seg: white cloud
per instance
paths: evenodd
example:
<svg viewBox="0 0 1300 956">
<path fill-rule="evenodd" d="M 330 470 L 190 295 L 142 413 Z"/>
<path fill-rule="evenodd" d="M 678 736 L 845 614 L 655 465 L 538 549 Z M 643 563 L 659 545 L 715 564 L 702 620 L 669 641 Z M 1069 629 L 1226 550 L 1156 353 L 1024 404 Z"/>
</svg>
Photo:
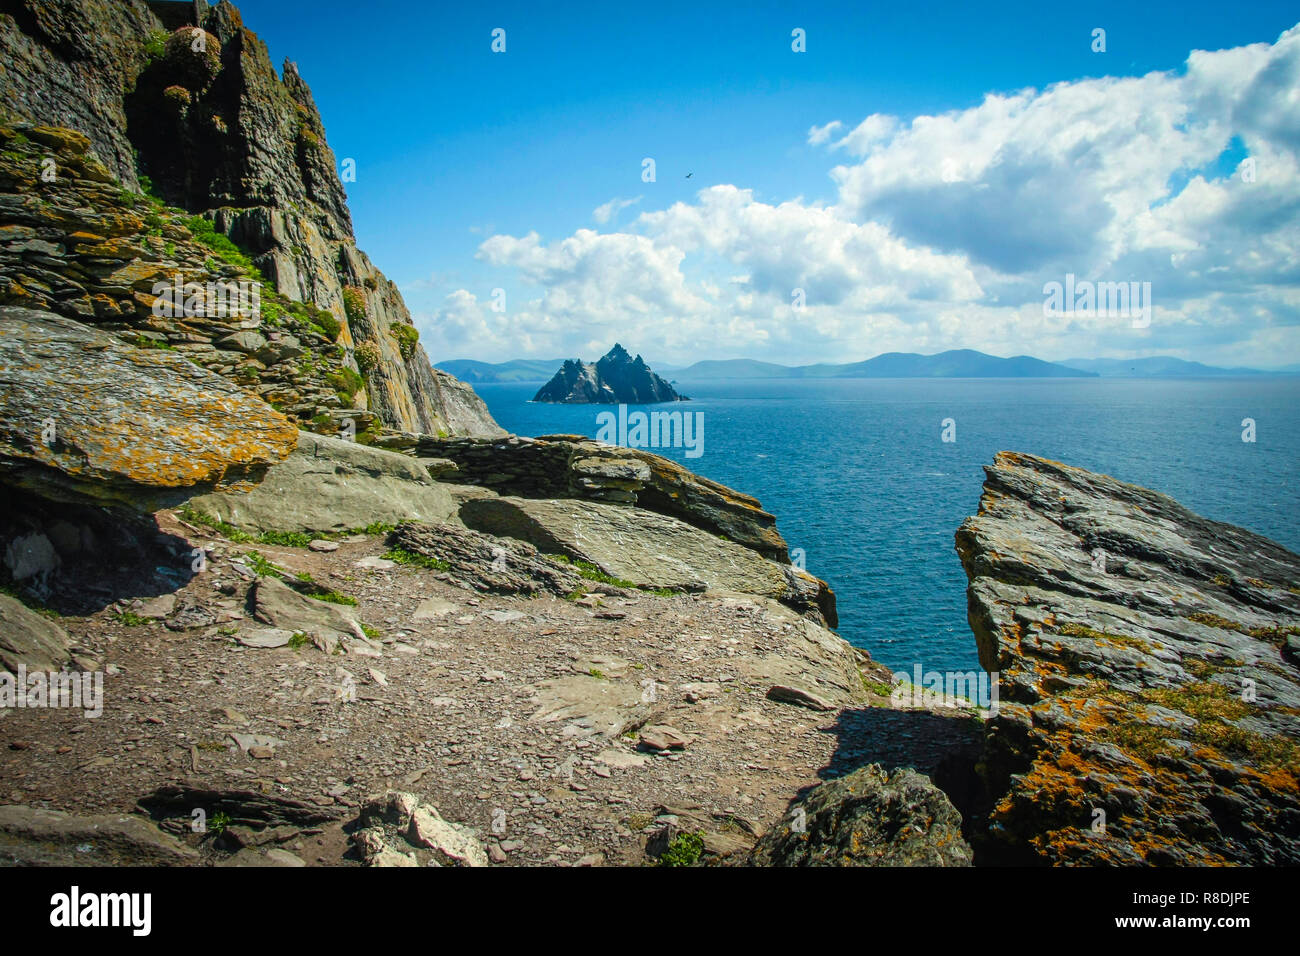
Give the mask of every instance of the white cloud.
<svg viewBox="0 0 1300 956">
<path fill-rule="evenodd" d="M 956 347 L 1057 358 L 1154 350 L 1271 366 L 1300 360 L 1300 26 L 1271 43 L 1189 55 L 1185 70 L 1057 83 L 1044 89 L 989 94 L 974 107 L 907 119 L 873 113 L 846 133 L 840 120 L 810 127 L 806 141 L 847 158 L 830 171 L 838 193 L 833 203 L 765 202 L 741 185 L 717 184 L 665 209 L 645 212 L 621 231 L 603 235 L 588 229 L 545 243 L 539 235 L 494 235 L 481 244 L 477 257 L 540 290 L 507 322 L 469 317 L 464 300 L 447 300 L 432 321 L 464 335 L 480 334 L 485 351 L 504 339 L 520 355 L 525 341 L 549 355 L 573 352 L 560 345 L 646 337 L 643 351 L 672 360 L 743 354 L 785 362 L 859 359 L 887 350 L 930 351 Z M 1043 316 L 1042 285 L 1069 272 L 1086 279 L 1151 281 L 1157 311 L 1148 330 L 1107 318 Z M 601 224 L 638 200 L 613 199 L 593 213 Z M 1255 182 L 1245 182 L 1240 172 L 1241 146 L 1254 163 Z M 805 290 L 807 310 L 791 310 L 794 289 Z"/>
<path fill-rule="evenodd" d="M 819 127 L 815 125 L 810 128 L 808 134 L 807 141 L 809 145 L 820 145 L 827 142 L 836 131 L 843 127 L 843 122 L 836 120 Z"/>
<path fill-rule="evenodd" d="M 615 198 L 597 207 L 593 212 L 593 219 L 600 224 L 606 224 L 622 210 L 632 205 L 639 203 L 642 197 L 638 196 L 630 199 Z"/>
</svg>

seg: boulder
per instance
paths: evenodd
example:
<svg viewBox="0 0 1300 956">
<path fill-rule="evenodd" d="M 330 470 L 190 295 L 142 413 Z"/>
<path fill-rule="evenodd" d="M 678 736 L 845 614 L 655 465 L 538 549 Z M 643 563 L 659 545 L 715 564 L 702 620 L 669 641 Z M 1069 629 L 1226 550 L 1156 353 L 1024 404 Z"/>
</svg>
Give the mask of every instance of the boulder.
<svg viewBox="0 0 1300 956">
<path fill-rule="evenodd" d="M 7 594 L 0 593 L 0 668 L 15 674 L 20 664 L 30 671 L 58 671 L 69 661 L 71 639 L 65 630 L 55 622 L 31 610 Z"/>
<path fill-rule="evenodd" d="M 961 833 L 962 818 L 945 794 L 926 777 L 907 767 L 887 773 L 874 763 L 814 788 L 807 796 L 792 806 L 786 816 L 755 844 L 750 863 L 760 866 L 970 866 L 973 854 Z"/>
<path fill-rule="evenodd" d="M 288 632 L 327 635 L 339 640 L 354 638 L 358 623 L 351 608 L 305 597 L 274 577 L 261 577 L 254 586 L 251 593 L 255 619 L 275 629 Z M 256 646 L 280 646 L 273 644 L 263 643 Z"/>
<path fill-rule="evenodd" d="M 189 502 L 192 508 L 239 527 L 261 531 L 334 532 L 364 527 L 376 522 L 395 523 L 406 520 L 432 522 L 449 520 L 456 510 L 448 487 L 435 482 L 420 465 L 405 455 L 331 437 L 298 432 L 296 449 L 285 462 L 270 469 L 261 484 L 244 492 L 230 491 L 201 495 Z"/>
<path fill-rule="evenodd" d="M 286 418 L 230 381 L 204 370 L 173 351 L 137 348 L 106 332 L 48 312 L 0 306 L 0 480 L 44 497 L 78 503 L 123 504 L 144 512 L 178 502 L 205 488 L 246 487 L 293 450 L 297 432 Z"/>
<path fill-rule="evenodd" d="M 956 547 L 968 577 L 968 615 L 984 668 L 998 675 L 999 700 L 988 723 L 981 768 L 987 793 L 976 827 L 977 848 L 993 862 L 1151 865 L 1300 864 L 1300 672 L 1285 654 L 1286 641 L 1300 630 L 1300 556 L 1246 530 L 1200 517 L 1164 495 L 1102 475 L 1032 456 L 1003 451 L 988 468 L 979 512 L 957 530 Z"/>
</svg>

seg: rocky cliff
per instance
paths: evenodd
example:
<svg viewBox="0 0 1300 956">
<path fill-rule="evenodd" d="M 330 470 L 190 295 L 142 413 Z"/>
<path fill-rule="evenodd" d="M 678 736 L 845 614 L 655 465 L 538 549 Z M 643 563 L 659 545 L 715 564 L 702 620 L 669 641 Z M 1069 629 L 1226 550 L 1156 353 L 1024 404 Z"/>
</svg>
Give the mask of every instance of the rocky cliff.
<svg viewBox="0 0 1300 956">
<path fill-rule="evenodd" d="M 430 365 L 399 291 L 356 247 L 342 183 L 310 91 L 290 62 L 278 76 L 262 43 L 231 4 L 28 0 L 0 16 L 0 88 L 5 102 L 4 167 L 0 180 L 0 303 L 41 308 L 184 351 L 192 359 L 257 391 L 306 427 L 332 433 L 347 418 L 364 437 L 388 429 L 425 434 L 502 435 L 473 390 Z M 252 315 L 159 316 L 155 284 L 178 276 L 181 282 L 244 281 L 260 285 L 262 302 Z"/>
<path fill-rule="evenodd" d="M 579 360 L 567 360 L 548 383 L 539 390 L 533 400 L 539 402 L 583 404 L 645 404 L 689 400 L 677 393 L 668 382 L 653 372 L 639 354 L 634 358 L 618 343 L 609 352 L 595 363 L 584 364 Z"/>
<path fill-rule="evenodd" d="M 986 801 L 974 823 L 991 861 L 1103 864 L 1297 864 L 1300 860 L 1300 557 L 1256 534 L 1198 516 L 1168 497 L 1112 478 L 1027 455 L 1000 453 L 988 471 L 978 515 L 963 523 L 955 539 L 967 575 L 969 616 L 984 669 L 1000 674 L 1000 700 L 979 765 Z"/>
</svg>

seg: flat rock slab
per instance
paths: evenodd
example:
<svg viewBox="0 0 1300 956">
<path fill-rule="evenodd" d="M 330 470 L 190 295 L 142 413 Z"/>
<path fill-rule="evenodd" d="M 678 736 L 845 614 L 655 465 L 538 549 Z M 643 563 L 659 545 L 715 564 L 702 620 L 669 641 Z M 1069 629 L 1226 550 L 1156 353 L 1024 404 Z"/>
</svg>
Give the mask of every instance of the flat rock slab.
<svg viewBox="0 0 1300 956">
<path fill-rule="evenodd" d="M 283 628 L 258 628 L 239 632 L 235 636 L 236 641 L 243 646 L 253 648 L 269 649 L 287 646 L 293 637 L 294 632 Z"/>
<path fill-rule="evenodd" d="M 565 722 L 567 731 L 579 736 L 596 736 L 614 740 L 628 727 L 643 720 L 646 710 L 642 703 L 642 691 L 638 686 L 587 676 L 571 676 L 543 681 L 537 688 L 534 703 L 537 708 L 531 719 L 539 723 Z"/>
<path fill-rule="evenodd" d="M 297 430 L 287 418 L 227 379 L 203 369 L 173 351 L 137 348 L 109 333 L 47 312 L 0 306 L 0 456 L 5 480 L 47 498 L 99 504 L 117 504 L 148 511 L 180 502 L 198 490 L 225 487 L 249 487 L 270 466 L 286 459 L 297 443 Z M 54 420 L 55 432 L 48 441 L 41 440 L 47 420 Z"/>
<path fill-rule="evenodd" d="M 461 605 L 436 597 L 430 597 L 422 600 L 413 613 L 413 620 L 417 621 L 436 620 L 459 611 Z"/>
<path fill-rule="evenodd" d="M 751 550 L 701 530 L 675 518 L 642 509 L 584 501 L 504 497 L 474 499 L 461 505 L 461 517 L 468 526 L 484 532 L 526 541 L 543 552 L 575 556 L 594 564 L 607 574 L 639 586 L 695 591 L 704 587 L 780 598 L 788 590 L 784 569 Z"/>
<path fill-rule="evenodd" d="M 250 530 L 312 533 L 337 532 L 366 527 L 376 522 L 444 521 L 456 512 L 448 486 L 439 484 L 408 456 L 327 436 L 298 431 L 295 446 L 286 461 L 270 469 L 261 483 L 243 493 L 223 492 L 201 495 L 190 503 L 198 511 Z"/>
</svg>

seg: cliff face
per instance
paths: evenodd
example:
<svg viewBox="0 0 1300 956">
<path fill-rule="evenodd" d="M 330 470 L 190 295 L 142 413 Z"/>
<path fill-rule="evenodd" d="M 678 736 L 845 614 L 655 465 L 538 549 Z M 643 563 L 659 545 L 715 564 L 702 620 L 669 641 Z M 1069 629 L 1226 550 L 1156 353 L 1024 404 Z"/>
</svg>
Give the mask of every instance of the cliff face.
<svg viewBox="0 0 1300 956">
<path fill-rule="evenodd" d="M 554 403 L 631 404 L 645 404 L 689 400 L 678 395 L 668 382 L 653 372 L 639 355 L 634 358 L 618 343 L 608 353 L 595 363 L 585 364 L 578 360 L 566 360 L 551 380 L 538 391 L 533 401 Z"/>
<path fill-rule="evenodd" d="M 363 430 L 371 418 L 384 427 L 406 432 L 492 436 L 502 433 L 472 389 L 431 366 L 398 289 L 356 247 L 342 183 L 310 91 L 290 62 L 277 77 L 263 42 L 243 26 L 238 11 L 226 1 L 219 5 L 71 0 L 56 5 L 27 0 L 0 18 L 0 48 L 5 64 L 0 79 L 9 121 L 65 127 L 89 138 L 89 152 L 126 191 L 122 216 L 131 215 L 130 192 L 147 185 L 156 217 L 175 220 L 168 210 L 201 214 L 241 249 L 284 301 L 306 305 L 306 315 L 327 332 L 323 349 L 309 351 L 326 363 L 332 360 L 363 378 L 365 388 L 321 387 L 315 396 L 300 388 L 283 388 L 280 404 L 302 421 L 332 432 L 339 408 L 354 408 Z M 7 303 L 45 307 L 68 314 L 65 299 L 90 300 L 106 292 L 93 274 L 62 269 L 56 262 L 43 264 L 80 294 L 40 296 L 39 282 L 18 282 L 30 295 L 8 294 Z M 0 212 L 58 201 L 59 183 L 19 176 L 4 185 L 16 196 Z M 152 319 L 150 298 L 131 309 L 81 309 L 77 318 L 112 319 L 131 329 Z M 177 264 L 170 248 L 143 248 L 132 258 L 174 269 Z M 144 240 L 151 232 L 175 241 L 165 222 L 155 225 L 145 219 L 136 237 L 124 228 L 122 238 Z M 191 335 L 194 330 L 162 330 L 161 335 Z M 260 333 L 262 320 L 240 326 Z M 101 213 L 113 197 L 105 197 L 94 208 Z M 271 311 L 270 320 L 282 319 L 283 308 Z M 238 365 L 239 354 L 229 354 L 227 364 Z M 185 277 L 206 271 L 202 262 Z"/>
<path fill-rule="evenodd" d="M 982 823 L 990 855 L 1023 862 L 1110 864 L 1295 864 L 1300 862 L 1300 638 L 1300 557 L 1256 534 L 1197 516 L 1165 495 L 1033 456 L 1001 452 L 988 470 L 979 514 L 963 523 L 955 541 L 969 580 L 969 617 L 985 670 L 1000 672 L 1001 703 L 989 724 L 982 765 L 990 815 Z"/>
</svg>

